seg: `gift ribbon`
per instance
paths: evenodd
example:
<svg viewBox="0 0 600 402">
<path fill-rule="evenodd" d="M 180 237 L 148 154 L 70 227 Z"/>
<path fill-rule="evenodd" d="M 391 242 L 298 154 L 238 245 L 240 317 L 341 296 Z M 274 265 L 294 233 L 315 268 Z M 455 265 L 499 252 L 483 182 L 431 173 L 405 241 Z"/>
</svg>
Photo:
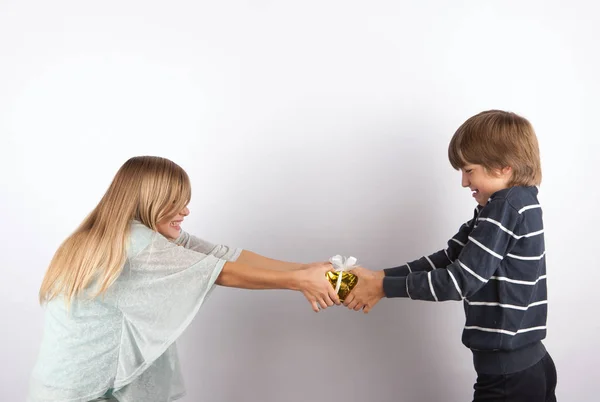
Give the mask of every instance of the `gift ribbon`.
<svg viewBox="0 0 600 402">
<path fill-rule="evenodd" d="M 337 255 L 330 258 L 330 261 L 334 267 L 336 272 L 340 272 L 338 276 L 335 291 L 337 295 L 340 288 L 342 281 L 342 272 L 347 271 L 355 265 L 357 261 L 356 257 L 351 256 L 346 258 L 339 255 Z"/>
</svg>

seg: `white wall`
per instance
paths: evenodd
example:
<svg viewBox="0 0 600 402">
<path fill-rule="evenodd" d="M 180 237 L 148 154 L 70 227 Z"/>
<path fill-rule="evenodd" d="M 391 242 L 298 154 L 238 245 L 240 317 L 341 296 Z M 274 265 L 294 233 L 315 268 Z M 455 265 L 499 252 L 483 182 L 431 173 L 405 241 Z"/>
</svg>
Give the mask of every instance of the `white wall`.
<svg viewBox="0 0 600 402">
<path fill-rule="evenodd" d="M 596 296 L 600 274 L 596 256 L 599 191 L 594 173 L 598 156 L 599 26 L 593 24 L 600 6 L 588 1 L 333 1 L 103 1 L 0 1 L 0 245 L 2 278 L 0 282 L 0 384 L 3 401 L 23 401 L 41 337 L 43 314 L 36 301 L 38 287 L 54 250 L 99 200 L 119 166 L 132 155 L 151 154 L 172 158 L 189 172 L 193 185 L 192 211 L 185 229 L 209 240 L 247 248 L 272 257 L 298 261 L 324 260 L 334 254 L 355 255 L 363 265 L 378 270 L 441 248 L 472 211 L 473 201 L 446 159 L 447 141 L 467 117 L 489 108 L 509 109 L 527 116 L 537 129 L 543 156 L 544 179 L 540 197 L 545 209 L 550 308 L 547 344 L 559 369 L 559 400 L 597 401 L 599 319 Z M 383 300 L 369 316 L 334 307 L 315 315 L 301 295 L 283 291 L 255 292 L 217 288 L 179 343 L 189 394 L 183 401 L 470 401 L 474 376 L 469 351 L 459 342 L 464 318 L 460 303 L 437 304 L 404 300 Z"/>
</svg>

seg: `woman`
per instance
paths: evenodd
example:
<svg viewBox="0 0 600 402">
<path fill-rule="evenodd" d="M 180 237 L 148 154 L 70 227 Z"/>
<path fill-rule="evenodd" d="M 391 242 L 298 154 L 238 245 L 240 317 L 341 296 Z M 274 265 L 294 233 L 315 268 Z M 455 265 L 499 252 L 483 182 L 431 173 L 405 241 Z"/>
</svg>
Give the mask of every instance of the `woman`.
<svg viewBox="0 0 600 402">
<path fill-rule="evenodd" d="M 124 402 L 165 402 L 179 399 L 185 392 L 182 382 L 175 342 L 191 321 L 215 284 L 248 289 L 288 289 L 302 291 L 315 310 L 340 303 L 336 293 L 324 275 L 333 268 L 328 262 L 304 265 L 273 260 L 248 251 L 211 244 L 181 230 L 181 224 L 189 212 L 187 206 L 191 197 L 190 181 L 185 171 L 172 161 L 161 157 L 133 157 L 121 167 L 101 201 L 73 234 L 67 238 L 54 255 L 40 289 L 40 302 L 46 304 L 46 323 L 40 354 L 32 375 L 29 398 L 30 402 L 87 402 L 93 400 L 110 400 Z"/>
</svg>

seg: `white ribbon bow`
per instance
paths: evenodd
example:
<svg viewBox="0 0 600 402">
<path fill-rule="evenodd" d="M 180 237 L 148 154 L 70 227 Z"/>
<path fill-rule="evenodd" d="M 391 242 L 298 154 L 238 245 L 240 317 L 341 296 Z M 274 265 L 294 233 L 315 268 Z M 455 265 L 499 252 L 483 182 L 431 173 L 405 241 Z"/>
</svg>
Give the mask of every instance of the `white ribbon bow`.
<svg viewBox="0 0 600 402">
<path fill-rule="evenodd" d="M 342 281 L 342 272 L 347 271 L 355 265 L 357 261 L 356 257 L 351 256 L 346 258 L 339 255 L 337 255 L 330 258 L 330 261 L 334 267 L 336 272 L 340 272 L 338 276 L 335 291 L 337 295 L 340 288 Z"/>
</svg>

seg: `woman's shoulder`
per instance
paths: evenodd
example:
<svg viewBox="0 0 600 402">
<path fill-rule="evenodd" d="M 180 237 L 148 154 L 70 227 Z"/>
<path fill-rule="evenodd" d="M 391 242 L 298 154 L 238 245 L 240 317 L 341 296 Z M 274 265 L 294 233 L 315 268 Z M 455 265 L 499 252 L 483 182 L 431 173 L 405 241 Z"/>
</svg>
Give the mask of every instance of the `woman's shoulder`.
<svg viewBox="0 0 600 402">
<path fill-rule="evenodd" d="M 174 243 L 170 241 L 165 237 L 159 233 L 151 229 L 139 221 L 133 220 L 130 227 L 130 234 L 127 252 L 128 258 L 133 258 L 140 254 L 145 249 L 149 247 L 156 250 L 171 248 L 173 247 Z"/>
<path fill-rule="evenodd" d="M 138 221 L 135 220 L 131 222 L 130 228 L 129 245 L 127 252 L 129 258 L 133 257 L 137 255 L 143 250 L 151 244 L 155 237 L 156 233 L 154 231 Z"/>
</svg>

